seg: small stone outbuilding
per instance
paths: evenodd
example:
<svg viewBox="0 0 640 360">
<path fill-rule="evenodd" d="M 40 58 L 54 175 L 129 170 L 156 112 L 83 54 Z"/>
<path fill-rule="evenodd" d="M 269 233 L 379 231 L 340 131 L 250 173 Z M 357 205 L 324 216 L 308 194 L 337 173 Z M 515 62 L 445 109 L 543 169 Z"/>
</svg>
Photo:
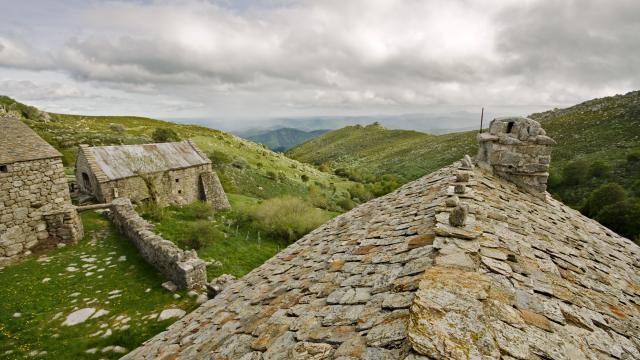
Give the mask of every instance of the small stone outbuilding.
<svg viewBox="0 0 640 360">
<path fill-rule="evenodd" d="M 416 180 L 387 195 L 368 202 L 322 225 L 237 281 L 224 288 L 220 293 L 122 359 L 230 359 L 253 360 L 296 359 L 393 359 L 416 360 L 439 359 L 640 359 L 640 247 L 551 197 L 542 189 L 547 148 L 538 148 L 533 155 L 527 148 L 539 133 L 539 125 L 531 120 L 514 120 L 512 125 L 530 123 L 519 132 L 526 141 L 512 144 L 504 154 L 531 154 L 511 158 L 489 155 L 481 159 L 487 166 L 477 167 L 469 157 Z M 491 128 L 505 127 L 493 135 L 511 142 L 508 121 L 498 120 Z M 534 143 L 549 142 L 539 136 Z"/>
<path fill-rule="evenodd" d="M 62 155 L 20 120 L 12 117 L 0 117 L 0 264 L 7 263 L 29 253 L 37 245 L 49 245 L 61 242 L 73 242 L 81 238 L 83 234 L 82 224 L 75 208 L 71 203 L 70 196 L 62 162 Z"/>
<path fill-rule="evenodd" d="M 139 202 L 151 198 L 149 187 L 153 187 L 158 203 L 165 204 L 183 205 L 199 200 L 205 201 L 218 210 L 229 209 L 230 205 L 218 178 L 212 169 L 210 160 L 190 141 L 135 145 L 101 146 L 91 147 L 87 145 L 80 145 L 76 161 L 76 179 L 79 190 L 84 193 L 93 195 L 98 201 L 108 203 L 116 198 L 125 197 L 134 202 Z"/>
</svg>

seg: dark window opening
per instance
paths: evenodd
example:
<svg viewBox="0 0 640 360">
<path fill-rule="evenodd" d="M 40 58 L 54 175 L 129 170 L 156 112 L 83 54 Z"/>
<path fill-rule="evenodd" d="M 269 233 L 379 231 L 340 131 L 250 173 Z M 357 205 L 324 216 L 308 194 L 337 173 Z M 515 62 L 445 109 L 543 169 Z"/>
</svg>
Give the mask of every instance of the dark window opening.
<svg viewBox="0 0 640 360">
<path fill-rule="evenodd" d="M 505 132 L 510 133 L 511 133 L 514 125 L 514 122 L 508 122 L 507 131 Z"/>
<path fill-rule="evenodd" d="M 178 190 L 178 194 L 181 194 L 182 192 L 182 190 Z"/>
<path fill-rule="evenodd" d="M 6 173 L 7 171 L 8 173 L 8 169 L 7 165 L 0 165 L 0 172 Z"/>
<path fill-rule="evenodd" d="M 91 191 L 92 189 L 91 182 L 89 177 L 88 174 L 83 172 L 82 175 L 83 184 L 86 190 L 87 190 Z"/>
<path fill-rule="evenodd" d="M 175 182 L 178 183 L 179 181 L 179 179 L 175 179 Z"/>
</svg>

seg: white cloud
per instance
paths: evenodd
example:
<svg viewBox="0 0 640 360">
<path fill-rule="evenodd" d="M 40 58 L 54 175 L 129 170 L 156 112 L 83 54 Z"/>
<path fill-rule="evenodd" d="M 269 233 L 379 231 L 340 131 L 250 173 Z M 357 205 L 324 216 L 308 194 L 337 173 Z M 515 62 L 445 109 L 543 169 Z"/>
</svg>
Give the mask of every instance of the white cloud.
<svg viewBox="0 0 640 360">
<path fill-rule="evenodd" d="M 399 0 L 353 0 L 245 2 L 165 1 L 141 2 L 102 1 L 76 4 L 60 10 L 61 20 L 39 19 L 39 13 L 30 13 L 31 19 L 2 19 L 12 28 L 0 26 L 0 69 L 46 70 L 66 75 L 69 84 L 86 84 L 96 93 L 118 92 L 148 105 L 135 107 L 156 115 L 159 107 L 176 115 L 203 116 L 255 116 L 286 115 L 292 109 L 314 112 L 399 112 L 443 106 L 474 106 L 484 104 L 548 107 L 568 104 L 603 94 L 603 90 L 621 92 L 640 86 L 640 74 L 636 60 L 640 52 L 636 35 L 640 30 L 636 15 L 640 10 L 640 3 L 632 0 L 563 2 L 535 0 L 522 1 L 440 0 L 425 1 Z M 189 105 L 168 109 L 161 100 L 154 102 L 151 95 Z M 11 4 L 8 15 L 28 5 Z M 130 113 L 129 108 L 119 105 L 121 113 Z M 29 31 L 26 24 L 36 24 Z"/>
</svg>

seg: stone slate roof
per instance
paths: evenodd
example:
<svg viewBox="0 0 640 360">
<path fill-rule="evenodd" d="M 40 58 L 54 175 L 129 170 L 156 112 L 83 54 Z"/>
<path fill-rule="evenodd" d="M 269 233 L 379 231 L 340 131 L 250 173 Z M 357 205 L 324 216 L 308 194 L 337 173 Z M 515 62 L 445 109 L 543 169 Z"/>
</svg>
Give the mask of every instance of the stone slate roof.
<svg viewBox="0 0 640 360">
<path fill-rule="evenodd" d="M 17 162 L 41 159 L 53 158 L 62 156 L 56 149 L 44 140 L 19 119 L 12 117 L 0 117 L 0 164 L 8 164 Z"/>
<path fill-rule="evenodd" d="M 461 170 L 458 163 L 408 184 L 390 194 L 371 201 L 323 225 L 225 289 L 221 293 L 123 358 L 128 359 L 399 359 L 484 359 L 640 359 L 640 247 L 550 197 L 545 200 L 523 192 L 511 183 L 477 169 Z M 456 202 L 468 205 L 469 214 L 463 227 L 452 227 L 448 219 Z M 466 183 L 456 183 L 461 171 L 471 175 Z M 465 192 L 454 196 L 454 184 Z"/>
<path fill-rule="evenodd" d="M 148 173 L 187 168 L 211 163 L 207 156 L 200 152 L 192 142 L 188 140 L 180 142 L 133 145 L 99 146 L 92 147 L 81 145 L 80 150 L 88 161 L 99 182 L 108 181 L 136 176 L 135 171 L 150 172 Z"/>
</svg>

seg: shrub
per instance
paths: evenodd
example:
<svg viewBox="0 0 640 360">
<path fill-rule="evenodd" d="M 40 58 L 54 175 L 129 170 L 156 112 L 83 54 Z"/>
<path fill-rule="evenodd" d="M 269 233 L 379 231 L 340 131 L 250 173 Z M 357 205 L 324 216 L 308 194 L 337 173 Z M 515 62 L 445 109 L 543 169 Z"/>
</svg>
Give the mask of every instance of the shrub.
<svg viewBox="0 0 640 360">
<path fill-rule="evenodd" d="M 268 170 L 266 173 L 267 178 L 268 178 L 272 180 L 277 180 L 277 176 L 276 172 L 272 170 Z"/>
<path fill-rule="evenodd" d="M 576 185 L 581 183 L 586 180 L 589 169 L 589 165 L 586 161 L 582 160 L 577 160 L 572 162 L 565 166 L 563 170 L 563 185 Z"/>
<path fill-rule="evenodd" d="M 187 217 L 193 219 L 197 219 L 202 220 L 210 218 L 214 215 L 214 211 L 211 205 L 205 202 L 201 201 L 197 201 L 182 207 L 182 213 Z"/>
<path fill-rule="evenodd" d="M 125 132 L 125 128 L 124 125 L 115 123 L 111 123 L 113 124 L 110 124 L 110 130 L 113 132 L 120 134 Z"/>
<path fill-rule="evenodd" d="M 304 182 L 308 182 L 309 180 L 309 176 L 305 174 L 302 174 L 301 176 L 301 180 Z"/>
<path fill-rule="evenodd" d="M 160 222 L 166 218 L 168 214 L 168 210 L 156 203 L 151 201 L 144 201 L 138 205 L 137 209 L 141 216 L 146 219 L 155 222 Z"/>
<path fill-rule="evenodd" d="M 152 134 L 152 137 L 153 141 L 158 142 L 172 142 L 179 141 L 180 139 L 178 135 L 174 130 L 170 128 L 167 128 L 157 127 Z"/>
<path fill-rule="evenodd" d="M 213 151 L 207 153 L 208 158 L 210 159 L 214 168 L 219 169 L 220 169 L 231 163 L 232 161 L 231 157 L 225 153 L 217 150 L 213 150 Z"/>
<path fill-rule="evenodd" d="M 265 201 L 252 210 L 251 216 L 257 228 L 269 235 L 276 237 L 283 238 L 290 242 L 294 241 L 311 231 L 323 223 L 328 220 L 328 216 L 318 209 L 300 199 L 288 196 L 283 197 L 273 198 Z"/>
<path fill-rule="evenodd" d="M 212 223 L 206 220 L 198 220 L 189 226 L 184 233 L 184 236 L 181 242 L 182 247 L 185 248 L 199 250 L 211 244 L 221 235 L 220 231 L 216 229 Z"/>
<path fill-rule="evenodd" d="M 262 169 L 264 166 L 265 165 L 261 162 L 258 162 L 256 165 L 258 169 Z"/>
<path fill-rule="evenodd" d="M 357 204 L 352 200 L 348 197 L 346 197 L 342 199 L 337 203 L 343 210 L 348 211 L 354 208 Z"/>
<path fill-rule="evenodd" d="M 356 184 L 347 189 L 350 194 L 352 199 L 356 200 L 360 202 L 364 202 L 369 200 L 373 198 L 373 196 L 366 188 L 363 184 Z"/>
<path fill-rule="evenodd" d="M 323 192 L 319 187 L 314 185 L 310 185 L 308 189 L 309 193 L 309 199 L 314 206 L 321 208 L 327 209 L 329 206 L 329 202 L 327 198 Z"/>
<path fill-rule="evenodd" d="M 591 164 L 589 171 L 589 176 L 592 177 L 599 178 L 603 178 L 608 177 L 611 171 L 611 167 L 605 163 L 601 161 L 596 161 Z"/>
<path fill-rule="evenodd" d="M 636 239 L 636 242 L 640 237 L 640 203 L 628 201 L 624 201 L 605 206 L 598 213 L 595 217 L 596 220 L 613 230 L 619 234 L 630 239 Z"/>
<path fill-rule="evenodd" d="M 283 182 L 287 180 L 287 176 L 282 172 L 280 172 L 282 171 L 278 172 L 278 180 L 279 182 Z"/>
<path fill-rule="evenodd" d="M 232 166 L 238 169 L 243 169 L 247 167 L 248 165 L 247 161 L 245 159 L 238 157 L 237 157 L 231 162 L 231 166 Z"/>
<path fill-rule="evenodd" d="M 326 163 L 322 163 L 324 164 L 319 165 L 318 170 L 327 173 L 331 173 L 331 167 Z"/>
<path fill-rule="evenodd" d="M 600 186 L 591 193 L 582 209 L 582 213 L 587 216 L 592 217 L 597 214 L 599 210 L 608 205 L 624 201 L 626 197 L 626 194 L 623 188 L 617 183 L 608 183 Z"/>
<path fill-rule="evenodd" d="M 630 189 L 633 196 L 640 197 L 640 180 L 636 180 L 633 184 Z"/>
</svg>

